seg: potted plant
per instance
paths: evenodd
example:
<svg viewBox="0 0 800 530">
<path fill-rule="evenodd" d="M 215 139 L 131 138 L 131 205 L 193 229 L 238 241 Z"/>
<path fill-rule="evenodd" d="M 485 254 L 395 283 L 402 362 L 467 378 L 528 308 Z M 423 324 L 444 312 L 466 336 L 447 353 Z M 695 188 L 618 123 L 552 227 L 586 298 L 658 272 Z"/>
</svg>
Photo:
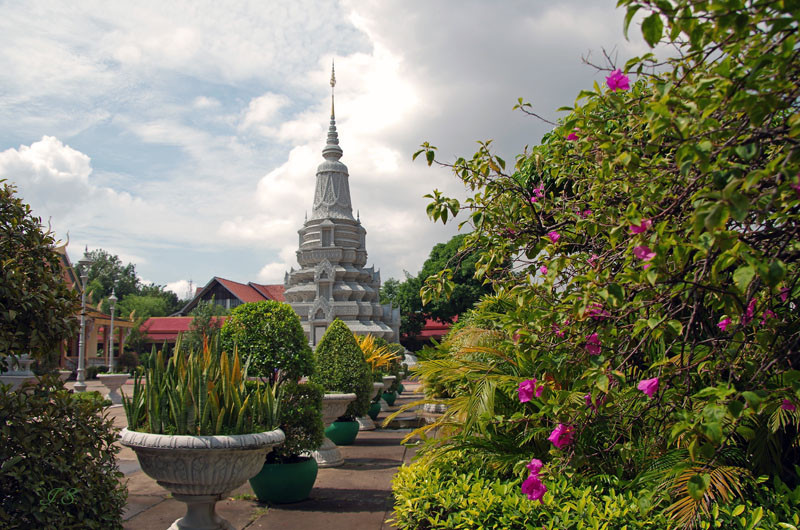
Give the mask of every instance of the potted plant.
<svg viewBox="0 0 800 530">
<path fill-rule="evenodd" d="M 308 498 L 317 477 L 318 463 L 308 453 L 319 447 L 323 439 L 324 428 L 322 420 L 322 399 L 324 391 L 320 385 L 310 382 L 302 384 L 290 381 L 282 386 L 279 392 L 279 426 L 286 436 L 283 444 L 274 448 L 268 455 L 260 472 L 249 480 L 251 486 L 259 501 L 278 504 L 298 502 Z"/>
<path fill-rule="evenodd" d="M 215 339 L 211 348 L 206 340 L 203 350 L 186 351 L 179 338 L 172 357 L 167 362 L 162 352 L 150 357 L 143 370 L 135 376 L 132 396 L 122 398 L 129 426 L 120 435 L 121 444 L 134 450 L 143 471 L 172 493 L 174 498 L 187 504 L 187 514 L 174 522 L 172 528 L 229 529 L 231 525 L 215 512 L 215 503 L 259 471 L 270 448 L 283 442 L 284 434 L 277 426 L 278 412 L 273 388 L 266 384 L 246 385 L 247 368 L 242 366 L 238 352 L 228 353 L 220 350 Z"/>
<path fill-rule="evenodd" d="M 262 301 L 240 305 L 235 308 L 223 326 L 220 333 L 223 345 L 227 350 L 236 347 L 249 366 L 249 373 L 272 385 L 279 402 L 279 424 L 286 437 L 284 444 L 268 454 L 258 474 L 250 480 L 251 487 L 261 502 L 281 503 L 296 502 L 308 497 L 317 476 L 317 462 L 306 453 L 321 445 L 323 433 L 321 414 L 323 390 L 318 385 L 297 383 L 301 378 L 312 374 L 314 367 L 313 353 L 307 342 L 298 315 L 288 304 L 275 301 Z"/>
<path fill-rule="evenodd" d="M 395 359 L 395 355 L 389 348 L 385 341 L 383 344 L 371 334 L 365 335 L 353 335 L 362 351 L 365 359 L 371 370 L 373 382 L 372 398 L 366 416 L 356 418 L 359 424 L 359 430 L 371 430 L 375 429 L 375 423 L 372 421 L 376 419 L 381 409 L 379 401 L 382 394 L 383 388 L 382 377 L 384 372 L 390 368 Z"/>
<path fill-rule="evenodd" d="M 316 349 L 316 370 L 311 379 L 319 383 L 329 392 L 354 393 L 355 398 L 326 431 L 326 435 L 330 440 L 339 445 L 352 444 L 358 433 L 359 426 L 355 418 L 367 414 L 373 387 L 371 371 L 351 330 L 341 320 L 335 319 L 326 331 Z"/>
</svg>

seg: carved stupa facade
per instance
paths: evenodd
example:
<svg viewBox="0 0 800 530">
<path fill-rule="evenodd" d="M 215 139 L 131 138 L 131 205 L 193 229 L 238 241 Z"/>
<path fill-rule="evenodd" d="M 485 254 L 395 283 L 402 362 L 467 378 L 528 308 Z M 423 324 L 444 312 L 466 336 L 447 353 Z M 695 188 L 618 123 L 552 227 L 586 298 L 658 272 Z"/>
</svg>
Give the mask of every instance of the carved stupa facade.
<svg viewBox="0 0 800 530">
<path fill-rule="evenodd" d="M 324 332 L 334 319 L 338 318 L 344 321 L 353 332 L 363 335 L 372 334 L 392 342 L 399 342 L 400 309 L 380 304 L 380 272 L 371 267 L 367 268 L 366 231 L 359 218 L 354 218 L 350 196 L 348 168 L 340 161 L 343 152 L 339 144 L 333 101 L 334 75 L 332 71 L 331 83 L 332 91 L 331 117 L 326 144 L 322 151 L 323 161 L 317 168 L 315 191 L 311 217 L 306 219 L 299 232 L 299 248 L 296 254 L 300 270 L 291 269 L 284 277 L 285 298 L 299 316 L 309 342 L 313 347 L 318 344 Z"/>
</svg>

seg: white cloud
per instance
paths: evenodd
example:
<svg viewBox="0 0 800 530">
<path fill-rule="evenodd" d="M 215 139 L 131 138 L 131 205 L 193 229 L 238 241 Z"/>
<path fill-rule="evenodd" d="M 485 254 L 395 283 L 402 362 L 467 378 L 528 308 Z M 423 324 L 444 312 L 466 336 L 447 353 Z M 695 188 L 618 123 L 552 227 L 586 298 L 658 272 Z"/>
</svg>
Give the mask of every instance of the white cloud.
<svg viewBox="0 0 800 530">
<path fill-rule="evenodd" d="M 275 136 L 275 122 L 278 115 L 279 111 L 290 103 L 289 98 L 282 94 L 268 93 L 251 100 L 239 128 L 243 130 L 256 129 L 264 136 Z"/>
<path fill-rule="evenodd" d="M 195 292 L 193 292 L 195 285 L 191 284 L 188 280 L 178 280 L 173 282 L 169 282 L 165 285 L 165 289 L 174 293 L 182 300 L 187 299 L 193 296 Z"/>
</svg>

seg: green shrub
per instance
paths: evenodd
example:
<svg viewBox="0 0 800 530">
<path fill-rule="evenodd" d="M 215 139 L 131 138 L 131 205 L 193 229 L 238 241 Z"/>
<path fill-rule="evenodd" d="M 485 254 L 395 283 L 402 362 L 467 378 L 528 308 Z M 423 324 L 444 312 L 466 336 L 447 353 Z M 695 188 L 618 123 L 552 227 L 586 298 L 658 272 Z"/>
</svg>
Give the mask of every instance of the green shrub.
<svg viewBox="0 0 800 530">
<path fill-rule="evenodd" d="M 279 426 L 285 435 L 284 443 L 274 448 L 267 456 L 267 463 L 295 461 L 302 452 L 315 450 L 321 445 L 324 434 L 324 426 L 322 420 L 322 400 L 324 391 L 321 385 L 311 382 L 300 384 L 290 381 L 281 386 L 279 402 Z"/>
<path fill-rule="evenodd" d="M 545 477 L 544 482 L 548 490 L 541 503 L 529 500 L 521 491 L 521 477 L 508 479 L 497 475 L 483 462 L 460 451 L 453 451 L 434 458 L 421 458 L 412 464 L 401 467 L 393 482 L 395 499 L 394 524 L 401 529 L 507 529 L 511 528 L 552 529 L 642 529 L 659 530 L 677 527 L 676 523 L 660 513 L 660 507 L 652 505 L 653 494 L 646 490 L 636 492 L 626 491 L 623 484 L 615 484 L 612 477 L 596 477 L 581 480 L 576 476 Z M 799 523 L 800 488 L 781 498 L 763 487 L 759 499 L 763 504 L 752 502 L 719 505 L 700 524 L 700 528 L 746 529 L 754 528 L 795 528 Z"/>
<path fill-rule="evenodd" d="M 97 394 L 71 394 L 57 378 L 47 377 L 38 389 L 28 392 L 12 392 L 0 384 L 0 529 L 60 529 L 64 528 L 107 529 L 122 528 L 122 513 L 128 492 L 120 481 L 122 475 L 117 468 L 116 455 L 120 448 L 113 445 L 117 435 L 112 421 L 103 414 L 104 400 Z"/>
<path fill-rule="evenodd" d="M 336 318 L 326 331 L 316 349 L 316 371 L 311 380 L 321 384 L 329 392 L 355 393 L 357 397 L 349 406 L 343 417 L 350 418 L 364 416 L 369 407 L 372 390 L 372 374 L 352 333 L 345 323 Z"/>
<path fill-rule="evenodd" d="M 235 308 L 221 330 L 222 348 L 231 352 L 236 345 L 241 356 L 249 362 L 249 370 L 252 375 L 269 379 L 271 383 L 296 380 L 313 372 L 313 354 L 304 333 L 298 316 L 288 304 L 274 301 L 263 301 L 252 303 L 246 303 Z"/>
<path fill-rule="evenodd" d="M 119 357 L 117 360 L 117 368 L 120 370 L 125 371 L 130 373 L 134 373 L 135 369 L 139 364 L 139 358 L 136 353 L 126 351 L 119 355 Z"/>
<path fill-rule="evenodd" d="M 89 380 L 97 379 L 97 375 L 101 373 L 108 373 L 108 367 L 100 365 L 96 365 L 92 366 L 86 367 L 85 378 Z"/>
</svg>

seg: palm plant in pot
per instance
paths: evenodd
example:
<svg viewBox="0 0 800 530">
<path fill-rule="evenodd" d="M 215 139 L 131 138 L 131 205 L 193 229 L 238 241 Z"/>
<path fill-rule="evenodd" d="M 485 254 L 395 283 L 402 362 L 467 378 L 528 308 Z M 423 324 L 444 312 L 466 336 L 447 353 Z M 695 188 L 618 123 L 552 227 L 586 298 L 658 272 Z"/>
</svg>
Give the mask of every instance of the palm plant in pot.
<svg viewBox="0 0 800 530">
<path fill-rule="evenodd" d="M 250 373 L 274 388 L 279 404 L 279 424 L 286 437 L 284 444 L 267 455 L 260 472 L 250 480 L 251 486 L 261 502 L 283 503 L 300 501 L 308 497 L 317 476 L 317 462 L 306 453 L 318 447 L 322 440 L 323 428 L 321 414 L 323 390 L 316 384 L 297 384 L 301 378 L 312 374 L 314 366 L 313 354 L 306 339 L 298 316 L 288 304 L 275 301 L 263 301 L 239 305 L 222 327 L 221 340 L 226 349 L 236 347 L 250 367 Z"/>
<path fill-rule="evenodd" d="M 129 426 L 121 431 L 120 442 L 136 453 L 143 471 L 172 493 L 173 497 L 187 504 L 187 515 L 175 521 L 170 528 L 229 529 L 230 524 L 215 513 L 215 503 L 259 471 L 270 448 L 284 441 L 284 433 L 277 428 L 278 411 L 273 388 L 266 384 L 246 385 L 247 367 L 243 366 L 237 352 L 229 353 L 220 350 L 217 340 L 206 341 L 202 350 L 190 350 L 182 346 L 179 337 L 172 357 L 167 361 L 162 351 L 151 357 L 135 378 L 132 396 L 124 396 L 123 402 Z"/>
<path fill-rule="evenodd" d="M 355 418 L 366 414 L 368 409 L 373 388 L 371 371 L 351 330 L 341 320 L 337 319 L 331 323 L 316 348 L 316 369 L 311 379 L 324 387 L 327 392 L 348 393 L 354 395 L 353 399 L 330 426 L 326 428 L 326 439 L 340 445 L 352 444 L 358 432 L 359 426 Z M 334 446 L 331 450 L 331 457 L 339 461 L 341 457 Z M 318 460 L 327 458 L 319 449 L 315 455 Z"/>
<path fill-rule="evenodd" d="M 379 401 L 381 397 L 384 386 L 382 380 L 383 375 L 391 366 L 395 358 L 395 354 L 390 350 L 387 344 L 382 344 L 371 334 L 365 335 L 354 335 L 355 339 L 362 351 L 365 359 L 371 370 L 373 383 L 373 396 L 366 416 L 357 418 L 360 430 L 370 430 L 375 429 L 375 423 L 372 421 L 376 419 L 381 409 Z"/>
</svg>

